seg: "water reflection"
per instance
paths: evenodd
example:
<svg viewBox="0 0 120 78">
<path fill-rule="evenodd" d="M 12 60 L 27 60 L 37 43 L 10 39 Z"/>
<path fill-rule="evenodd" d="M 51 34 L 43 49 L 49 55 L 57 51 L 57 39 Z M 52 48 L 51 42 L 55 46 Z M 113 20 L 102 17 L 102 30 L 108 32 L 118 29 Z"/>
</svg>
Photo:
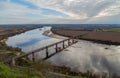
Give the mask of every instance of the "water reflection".
<svg viewBox="0 0 120 78">
<path fill-rule="evenodd" d="M 120 69 L 120 46 L 109 45 L 105 45 L 101 44 L 93 43 L 86 41 L 81 40 L 76 44 L 75 44 L 63 51 L 59 53 L 47 60 L 56 65 L 65 66 L 69 67 L 73 70 L 77 71 L 81 71 L 85 72 L 89 70 L 90 71 L 96 72 L 100 72 L 115 73 L 119 75 Z M 62 40 L 58 39 L 52 38 L 42 35 L 44 31 L 49 30 L 50 30 L 50 26 L 49 28 L 45 28 L 32 30 L 15 36 L 9 38 L 6 43 L 10 46 L 17 47 L 21 48 L 23 52 L 28 52 L 32 50 L 37 49 L 44 46 L 60 41 Z M 35 54 L 36 58 L 40 58 L 45 57 L 45 52 L 44 50 L 40 52 Z M 52 53 L 54 48 L 49 48 L 49 52 Z M 104 49 L 107 48 L 109 49 Z"/>
<path fill-rule="evenodd" d="M 42 47 L 48 45 L 52 43 L 54 43 L 60 40 L 58 39 L 53 38 L 43 35 L 44 32 L 51 29 L 51 27 L 45 27 L 43 28 L 37 29 L 29 31 L 26 32 L 12 37 L 9 37 L 7 41 L 6 42 L 7 45 L 10 46 L 14 47 L 18 47 L 22 49 L 22 51 L 26 52 Z"/>
<path fill-rule="evenodd" d="M 15 45 L 22 48 L 23 47 L 24 47 L 35 44 L 36 43 L 42 40 L 43 40 L 43 39 L 31 38 L 30 40 L 23 43 L 18 43 Z M 44 38 L 44 39 L 48 39 L 49 38 Z"/>
</svg>

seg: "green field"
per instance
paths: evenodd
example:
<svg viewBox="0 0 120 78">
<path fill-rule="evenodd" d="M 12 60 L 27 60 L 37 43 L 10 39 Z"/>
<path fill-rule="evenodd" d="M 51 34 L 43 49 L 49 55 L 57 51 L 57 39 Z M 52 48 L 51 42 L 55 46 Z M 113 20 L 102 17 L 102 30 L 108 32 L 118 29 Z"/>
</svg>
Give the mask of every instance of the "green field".
<svg viewBox="0 0 120 78">
<path fill-rule="evenodd" d="M 10 67 L 5 65 L 1 63 L 0 64 L 0 78 L 45 78 L 41 73 L 35 70 L 29 69 L 27 69 L 23 68 L 25 69 L 14 68 L 10 68 Z"/>
<path fill-rule="evenodd" d="M 120 32 L 120 28 L 113 28 L 108 31 L 116 32 Z"/>
</svg>

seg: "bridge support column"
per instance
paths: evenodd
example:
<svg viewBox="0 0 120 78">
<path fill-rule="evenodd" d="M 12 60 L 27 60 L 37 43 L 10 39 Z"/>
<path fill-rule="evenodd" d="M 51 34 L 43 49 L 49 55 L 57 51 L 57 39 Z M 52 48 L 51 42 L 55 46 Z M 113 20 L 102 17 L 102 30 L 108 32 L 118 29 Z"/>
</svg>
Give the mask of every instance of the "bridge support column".
<svg viewBox="0 0 120 78">
<path fill-rule="evenodd" d="M 32 53 L 32 61 L 35 62 L 35 55 L 36 54 Z"/>
<path fill-rule="evenodd" d="M 68 39 L 68 46 L 70 46 L 70 39 Z"/>
<path fill-rule="evenodd" d="M 46 58 L 48 58 L 48 47 L 46 47 Z"/>
<path fill-rule="evenodd" d="M 56 54 L 58 51 L 58 44 L 56 42 L 56 49 L 55 47 L 56 50 Z"/>
<path fill-rule="evenodd" d="M 72 41 L 73 44 L 75 42 L 73 38 Z"/>
<path fill-rule="evenodd" d="M 16 64 L 16 62 L 14 58 L 12 58 L 12 66 L 15 66 Z"/>
<path fill-rule="evenodd" d="M 64 41 L 63 40 L 63 50 L 65 47 Z"/>
</svg>

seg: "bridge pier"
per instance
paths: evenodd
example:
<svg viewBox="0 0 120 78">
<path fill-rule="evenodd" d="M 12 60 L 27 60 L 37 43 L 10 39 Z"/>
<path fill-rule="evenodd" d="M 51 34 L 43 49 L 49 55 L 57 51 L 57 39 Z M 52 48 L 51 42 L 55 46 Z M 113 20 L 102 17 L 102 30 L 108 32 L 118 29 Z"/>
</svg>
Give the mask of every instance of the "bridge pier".
<svg viewBox="0 0 120 78">
<path fill-rule="evenodd" d="M 63 40 L 63 50 L 65 47 L 64 41 Z"/>
<path fill-rule="evenodd" d="M 68 38 L 68 46 L 70 46 L 70 40 Z"/>
<path fill-rule="evenodd" d="M 46 47 L 46 57 L 47 59 L 49 55 L 48 52 L 48 47 Z"/>
<path fill-rule="evenodd" d="M 55 47 L 56 50 L 56 54 L 58 51 L 58 44 L 56 42 L 56 49 Z"/>
<path fill-rule="evenodd" d="M 35 62 L 35 55 L 33 51 L 32 56 L 32 61 Z"/>
<path fill-rule="evenodd" d="M 72 43 L 75 43 L 75 41 L 76 40 L 72 39 Z"/>
<path fill-rule="evenodd" d="M 15 58 L 12 58 L 12 66 L 15 66 L 16 64 Z"/>
</svg>

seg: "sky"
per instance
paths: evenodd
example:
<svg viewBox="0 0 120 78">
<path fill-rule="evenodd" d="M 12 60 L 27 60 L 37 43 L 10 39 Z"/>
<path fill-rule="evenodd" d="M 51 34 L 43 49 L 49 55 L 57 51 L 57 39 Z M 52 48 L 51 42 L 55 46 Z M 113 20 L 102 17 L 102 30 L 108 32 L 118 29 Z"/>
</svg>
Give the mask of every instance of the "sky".
<svg viewBox="0 0 120 78">
<path fill-rule="evenodd" d="M 120 0 L 0 0 L 0 24 L 120 24 Z"/>
</svg>

